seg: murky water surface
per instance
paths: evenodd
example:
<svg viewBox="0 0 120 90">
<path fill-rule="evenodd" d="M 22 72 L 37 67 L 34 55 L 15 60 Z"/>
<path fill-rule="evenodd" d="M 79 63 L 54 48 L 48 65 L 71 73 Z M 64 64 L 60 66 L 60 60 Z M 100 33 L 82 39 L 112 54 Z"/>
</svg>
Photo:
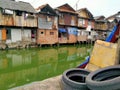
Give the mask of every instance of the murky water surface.
<svg viewBox="0 0 120 90">
<path fill-rule="evenodd" d="M 84 61 L 86 56 L 90 55 L 91 50 L 91 46 L 61 46 L 63 47 L 55 48 L 46 47 L 40 48 L 36 48 L 28 49 L 16 50 L 0 51 L 0 90 L 4 90 L 15 87 L 30 83 L 30 82 L 39 81 L 55 76 L 62 74 L 66 69 L 73 68 L 77 66 Z"/>
</svg>

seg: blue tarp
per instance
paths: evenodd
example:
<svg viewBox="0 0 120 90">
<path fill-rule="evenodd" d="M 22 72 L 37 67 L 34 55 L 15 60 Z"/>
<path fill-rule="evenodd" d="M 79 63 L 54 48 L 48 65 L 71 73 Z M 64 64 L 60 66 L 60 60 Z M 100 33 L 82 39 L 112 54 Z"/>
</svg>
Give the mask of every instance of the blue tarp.
<svg viewBox="0 0 120 90">
<path fill-rule="evenodd" d="M 78 66 L 76 67 L 79 68 L 85 68 L 85 66 L 89 63 L 90 57 L 91 56 L 87 56 L 86 60 Z"/>
<path fill-rule="evenodd" d="M 72 34 L 77 35 L 78 33 L 78 32 L 77 28 L 68 27 L 67 30 L 68 30 L 68 34 Z"/>
<path fill-rule="evenodd" d="M 105 41 L 108 42 L 110 42 L 115 33 L 117 29 L 117 25 L 116 27 L 115 25 L 112 31 L 106 39 Z"/>
<path fill-rule="evenodd" d="M 58 31 L 62 33 L 63 31 L 64 33 L 68 31 L 64 28 L 59 28 Z"/>
</svg>

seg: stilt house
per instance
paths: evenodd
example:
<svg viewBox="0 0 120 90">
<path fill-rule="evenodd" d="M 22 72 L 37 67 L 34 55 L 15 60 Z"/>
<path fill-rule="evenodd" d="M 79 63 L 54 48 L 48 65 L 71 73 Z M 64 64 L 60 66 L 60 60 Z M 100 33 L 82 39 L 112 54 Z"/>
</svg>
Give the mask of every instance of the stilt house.
<svg viewBox="0 0 120 90">
<path fill-rule="evenodd" d="M 76 39 L 77 33 L 77 14 L 75 10 L 69 5 L 67 4 L 65 4 L 56 8 L 56 11 L 59 16 L 58 24 L 59 30 L 58 28 L 59 35 L 58 39 L 59 37 L 59 42 L 60 44 L 65 43 L 76 43 L 77 41 L 77 37 Z"/>
<path fill-rule="evenodd" d="M 78 30 L 79 28 L 78 33 L 78 37 L 77 38 L 78 42 L 85 41 L 87 41 L 87 39 L 92 39 L 91 34 L 92 36 L 92 32 L 91 32 L 94 28 L 94 24 L 95 22 L 92 14 L 87 8 L 83 8 L 81 9 L 80 9 L 77 11 L 78 15 Z"/>
<path fill-rule="evenodd" d="M 50 5 L 46 4 L 44 5 L 43 5 L 37 8 L 36 11 L 37 9 L 38 23 L 37 38 L 37 44 L 43 45 L 44 44 L 49 44 L 50 45 L 59 43 L 58 42 L 58 18 L 56 13 L 52 7 Z"/>
<path fill-rule="evenodd" d="M 29 44 L 33 42 L 36 42 L 36 36 L 37 22 L 37 18 L 35 17 L 35 13 L 36 13 L 34 8 L 28 3 L 20 1 L 16 2 L 17 1 L 7 0 L 0 0 L 0 43 L 5 44 L 6 44 L 10 47 L 14 47 L 10 45 L 13 43 L 14 43 L 15 47 L 20 45 L 23 44 L 25 45 L 26 44 L 24 43 Z"/>
</svg>

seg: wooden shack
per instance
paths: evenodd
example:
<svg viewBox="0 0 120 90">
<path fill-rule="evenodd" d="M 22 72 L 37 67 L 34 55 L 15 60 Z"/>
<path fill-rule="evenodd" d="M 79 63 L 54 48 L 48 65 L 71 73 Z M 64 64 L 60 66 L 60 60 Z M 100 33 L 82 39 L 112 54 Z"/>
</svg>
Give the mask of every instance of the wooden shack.
<svg viewBox="0 0 120 90">
<path fill-rule="evenodd" d="M 37 23 L 37 19 L 35 15 L 36 12 L 34 8 L 28 3 L 20 1 L 18 2 L 10 0 L 0 0 L 0 28 L 0 42 L 4 42 L 3 41 L 8 44 L 14 43 L 18 44 L 18 42 L 24 42 L 22 43 L 27 42 L 32 43 L 33 41 L 36 42 L 36 35 Z"/>
<path fill-rule="evenodd" d="M 115 25 L 117 24 L 120 19 L 120 11 L 116 13 L 106 18 L 106 19 L 109 23 L 108 24 L 108 29 L 111 30 L 112 30 Z"/>
<path fill-rule="evenodd" d="M 59 43 L 58 42 L 58 18 L 56 13 L 52 7 L 50 5 L 46 4 L 44 5 L 43 5 L 37 8 L 36 11 L 37 9 L 38 23 L 37 38 L 37 44 L 43 45 L 44 44 L 49 44 L 50 45 Z"/>
<path fill-rule="evenodd" d="M 98 17 L 94 17 L 95 21 L 95 30 L 107 30 L 108 29 L 107 20 L 106 21 L 104 16 L 96 16 Z M 102 19 L 102 17 L 103 17 L 103 18 Z"/>
<path fill-rule="evenodd" d="M 92 32 L 91 32 L 94 28 L 94 23 L 95 23 L 92 13 L 86 8 L 82 8 L 78 10 L 77 9 L 78 17 L 78 30 L 79 28 L 78 32 L 77 41 L 80 42 L 82 41 L 83 43 L 85 41 L 86 42 L 88 38 L 88 36 L 91 36 Z"/>
<path fill-rule="evenodd" d="M 95 19 L 95 27 L 96 28 L 94 28 L 98 35 L 97 34 L 97 39 L 100 39 L 105 40 L 107 35 L 108 30 L 109 32 L 108 27 L 108 21 L 104 19 L 106 18 L 103 16 L 97 16 L 93 18 Z"/>
<path fill-rule="evenodd" d="M 59 38 L 58 36 L 59 39 L 59 43 L 61 44 L 62 43 L 76 43 L 77 41 L 76 35 L 77 31 L 77 14 L 75 10 L 69 5 L 67 4 L 63 4 L 65 5 L 60 6 L 55 9 L 58 15 L 59 15 L 58 22 L 59 32 L 58 30 L 59 34 Z"/>
</svg>

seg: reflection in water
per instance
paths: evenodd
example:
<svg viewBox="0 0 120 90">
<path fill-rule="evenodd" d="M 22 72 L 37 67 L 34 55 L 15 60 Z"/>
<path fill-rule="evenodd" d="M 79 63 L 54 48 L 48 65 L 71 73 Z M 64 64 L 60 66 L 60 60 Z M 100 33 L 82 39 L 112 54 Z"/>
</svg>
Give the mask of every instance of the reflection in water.
<svg viewBox="0 0 120 90">
<path fill-rule="evenodd" d="M 38 81 L 51 77 L 59 75 L 63 73 L 66 69 L 75 67 L 85 60 L 85 57 L 89 55 L 90 51 L 91 51 L 90 48 L 80 47 L 61 47 L 57 49 L 53 48 L 47 49 L 38 49 L 38 48 L 33 49 L 21 50 L 17 50 L 1 51 L 0 54 L 0 90 L 8 89 L 14 87 L 15 87 L 26 84 L 31 82 Z"/>
</svg>

